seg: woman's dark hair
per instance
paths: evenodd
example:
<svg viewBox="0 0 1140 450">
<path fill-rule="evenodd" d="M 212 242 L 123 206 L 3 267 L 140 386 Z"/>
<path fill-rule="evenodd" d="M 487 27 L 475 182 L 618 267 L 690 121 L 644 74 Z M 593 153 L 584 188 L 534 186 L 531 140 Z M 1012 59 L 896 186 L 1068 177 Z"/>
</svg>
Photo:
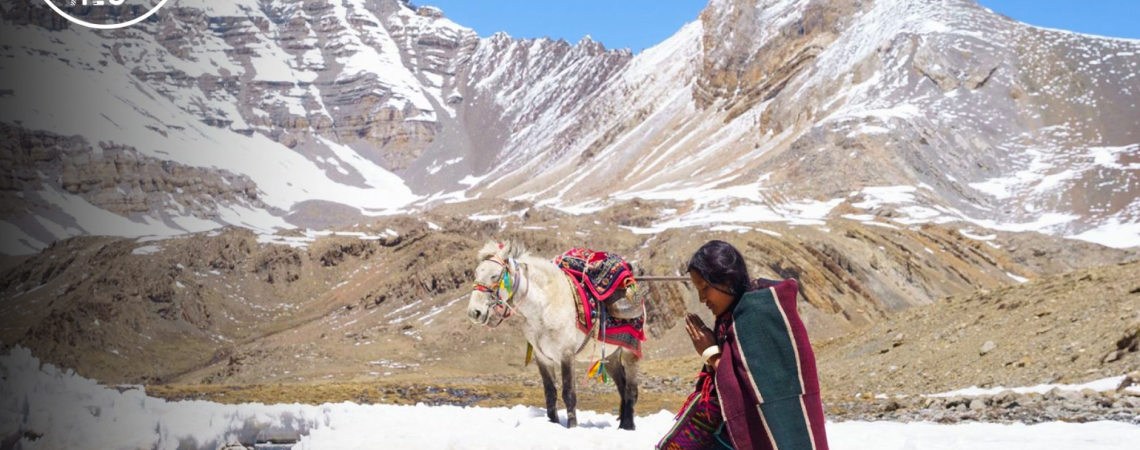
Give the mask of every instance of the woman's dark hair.
<svg viewBox="0 0 1140 450">
<path fill-rule="evenodd" d="M 741 298 L 751 284 L 744 258 L 738 250 L 726 241 L 713 240 L 706 243 L 695 252 L 690 259 L 687 270 L 694 271 L 710 284 L 726 286 L 730 289 L 735 298 Z"/>
</svg>

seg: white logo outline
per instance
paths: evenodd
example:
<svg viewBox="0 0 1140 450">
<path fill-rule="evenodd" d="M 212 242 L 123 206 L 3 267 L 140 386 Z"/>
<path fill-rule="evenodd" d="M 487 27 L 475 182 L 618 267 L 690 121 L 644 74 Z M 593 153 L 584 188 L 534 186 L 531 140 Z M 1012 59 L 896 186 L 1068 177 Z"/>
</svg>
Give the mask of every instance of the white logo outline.
<svg viewBox="0 0 1140 450">
<path fill-rule="evenodd" d="M 122 28 L 133 25 L 146 19 L 158 11 L 168 0 L 162 0 L 154 7 L 144 14 L 136 18 L 123 23 L 105 24 L 100 24 L 88 22 L 74 17 L 65 12 L 52 2 L 52 0 L 44 0 L 45 3 L 56 12 L 72 23 L 89 28 L 106 30 Z"/>
</svg>

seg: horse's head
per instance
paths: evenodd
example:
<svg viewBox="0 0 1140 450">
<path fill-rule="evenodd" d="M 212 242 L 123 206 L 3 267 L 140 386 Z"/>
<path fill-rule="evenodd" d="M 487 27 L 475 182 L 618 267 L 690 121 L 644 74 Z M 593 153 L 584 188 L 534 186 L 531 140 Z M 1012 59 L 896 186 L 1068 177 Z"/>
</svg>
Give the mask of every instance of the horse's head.
<svg viewBox="0 0 1140 450">
<path fill-rule="evenodd" d="M 471 294 L 467 311 L 470 319 L 477 324 L 496 325 L 511 314 L 511 301 L 518 287 L 522 282 L 516 259 L 526 251 L 521 245 L 509 241 L 504 243 L 496 242 L 488 242 L 478 253 L 479 263 L 475 270 L 474 288 Z M 499 321 L 493 324 L 490 319 L 495 315 L 499 316 Z"/>
</svg>

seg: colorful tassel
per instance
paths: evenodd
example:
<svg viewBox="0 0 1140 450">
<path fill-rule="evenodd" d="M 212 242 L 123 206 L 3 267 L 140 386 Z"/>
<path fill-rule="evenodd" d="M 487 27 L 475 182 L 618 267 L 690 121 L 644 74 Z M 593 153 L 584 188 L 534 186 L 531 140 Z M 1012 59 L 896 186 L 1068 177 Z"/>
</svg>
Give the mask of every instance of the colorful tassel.
<svg viewBox="0 0 1140 450">
<path fill-rule="evenodd" d="M 505 270 L 502 276 L 499 281 L 499 289 L 507 292 L 508 298 L 513 297 L 514 292 L 517 287 L 516 280 L 511 276 L 511 272 L 509 270 Z M 511 261 L 512 265 L 514 265 L 512 259 Z"/>
<path fill-rule="evenodd" d="M 587 379 L 593 379 L 604 384 L 609 382 L 607 371 L 605 369 L 603 360 L 599 360 L 593 364 L 587 373 Z"/>
</svg>

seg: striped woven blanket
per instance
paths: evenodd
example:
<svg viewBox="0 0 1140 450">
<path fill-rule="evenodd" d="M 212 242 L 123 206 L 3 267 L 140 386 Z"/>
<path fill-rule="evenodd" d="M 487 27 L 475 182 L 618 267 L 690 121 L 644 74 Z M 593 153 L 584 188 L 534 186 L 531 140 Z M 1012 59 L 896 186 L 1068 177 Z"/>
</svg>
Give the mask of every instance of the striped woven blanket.
<svg viewBox="0 0 1140 450">
<path fill-rule="evenodd" d="M 828 446 L 815 359 L 806 329 L 797 311 L 796 302 L 798 283 L 794 280 L 779 282 L 757 280 L 723 320 L 718 320 L 718 328 L 727 327 L 722 347 L 722 355 L 714 377 L 728 434 L 735 448 L 794 450 L 827 450 Z"/>
</svg>

